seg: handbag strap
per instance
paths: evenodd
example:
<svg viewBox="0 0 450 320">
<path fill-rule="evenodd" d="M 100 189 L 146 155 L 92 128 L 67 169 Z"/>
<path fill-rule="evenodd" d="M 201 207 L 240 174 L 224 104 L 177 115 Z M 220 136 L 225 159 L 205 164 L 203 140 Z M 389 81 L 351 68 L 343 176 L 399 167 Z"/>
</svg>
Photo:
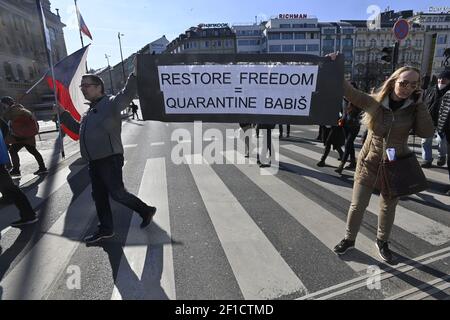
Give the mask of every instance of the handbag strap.
<svg viewBox="0 0 450 320">
<path fill-rule="evenodd" d="M 374 184 L 374 188 L 377 186 L 384 163 L 384 156 L 386 153 L 388 143 L 390 139 L 391 134 L 394 121 L 395 121 L 395 117 L 394 113 L 391 108 L 390 110 L 392 114 L 392 119 L 387 136 L 386 138 L 383 138 L 383 150 L 381 156 L 380 163 L 379 163 L 377 175 Z M 381 110 L 382 113 L 383 111 L 383 122 L 384 120 L 384 110 Z M 380 105 L 381 108 L 385 108 L 384 107 Z"/>
</svg>

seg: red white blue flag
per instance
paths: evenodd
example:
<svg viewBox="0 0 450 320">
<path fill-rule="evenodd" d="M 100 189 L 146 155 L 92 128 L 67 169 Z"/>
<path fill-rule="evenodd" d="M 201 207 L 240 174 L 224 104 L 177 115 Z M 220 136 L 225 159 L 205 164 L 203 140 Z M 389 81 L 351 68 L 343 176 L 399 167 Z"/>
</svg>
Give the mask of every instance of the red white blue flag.
<svg viewBox="0 0 450 320">
<path fill-rule="evenodd" d="M 84 97 L 79 86 L 82 78 L 86 71 L 85 67 L 89 45 L 68 56 L 59 62 L 54 67 L 54 72 L 57 94 L 58 103 L 67 111 L 71 114 L 73 118 L 80 122 L 81 119 L 81 115 L 87 111 L 88 107 L 87 102 Z M 62 125 L 64 132 L 74 140 L 78 140 L 79 136 L 78 132 L 73 132 L 64 126 Z M 47 73 L 44 77 L 50 88 L 53 89 L 53 80 L 50 72 Z"/>
<path fill-rule="evenodd" d="M 80 31 L 84 34 L 89 38 L 92 40 L 93 40 L 92 36 L 78 8 L 78 5 L 76 8 L 78 21 L 79 25 Z"/>
</svg>

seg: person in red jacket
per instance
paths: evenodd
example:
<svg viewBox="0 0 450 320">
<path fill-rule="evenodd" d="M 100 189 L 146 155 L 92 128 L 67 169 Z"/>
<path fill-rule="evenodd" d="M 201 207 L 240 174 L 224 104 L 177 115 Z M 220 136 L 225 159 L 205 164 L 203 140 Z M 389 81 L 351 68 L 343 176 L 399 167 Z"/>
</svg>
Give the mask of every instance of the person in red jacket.
<svg viewBox="0 0 450 320">
<path fill-rule="evenodd" d="M 13 167 L 10 173 L 12 177 L 21 177 L 20 166 L 20 159 L 18 153 L 22 148 L 26 148 L 27 151 L 34 156 L 40 168 L 33 174 L 38 175 L 44 175 L 48 172 L 42 156 L 36 148 L 36 140 L 34 136 L 25 138 L 15 136 L 10 131 L 5 140 L 8 145 L 10 145 L 9 150 Z M 21 105 L 15 103 L 14 99 L 10 97 L 3 97 L 0 101 L 5 111 L 2 118 L 7 122 L 13 122 L 17 117 L 24 116 L 33 117 L 32 113 Z"/>
</svg>

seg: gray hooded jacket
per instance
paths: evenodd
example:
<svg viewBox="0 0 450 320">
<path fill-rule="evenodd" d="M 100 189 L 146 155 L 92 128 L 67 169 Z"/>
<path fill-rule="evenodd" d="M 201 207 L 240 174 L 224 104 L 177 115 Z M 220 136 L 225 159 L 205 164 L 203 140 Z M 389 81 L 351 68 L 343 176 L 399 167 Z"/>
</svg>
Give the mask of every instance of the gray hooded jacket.
<svg viewBox="0 0 450 320">
<path fill-rule="evenodd" d="M 79 132 L 80 138 L 80 146 L 81 156 L 88 161 L 93 161 L 103 159 L 113 155 L 124 153 L 121 137 L 122 127 L 122 122 L 121 111 L 127 108 L 137 93 L 137 78 L 132 74 L 129 78 L 125 87 L 117 96 L 105 96 L 82 115 L 81 122 L 76 121 L 68 111 L 61 113 L 61 122 L 73 132 Z"/>
</svg>

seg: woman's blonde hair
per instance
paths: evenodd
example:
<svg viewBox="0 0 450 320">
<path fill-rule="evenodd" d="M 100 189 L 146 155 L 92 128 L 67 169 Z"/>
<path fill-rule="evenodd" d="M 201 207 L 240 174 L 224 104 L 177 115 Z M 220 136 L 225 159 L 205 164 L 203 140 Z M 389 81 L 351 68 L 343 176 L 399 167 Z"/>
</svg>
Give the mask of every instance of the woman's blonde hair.
<svg viewBox="0 0 450 320">
<path fill-rule="evenodd" d="M 388 95 L 394 90 L 396 81 L 398 80 L 401 74 L 408 71 L 412 71 L 416 72 L 419 76 L 418 84 L 422 83 L 421 82 L 421 75 L 420 70 L 414 67 L 410 66 L 405 66 L 398 69 L 384 82 L 382 86 L 373 93 L 372 96 L 375 100 L 381 104 Z M 374 121 L 377 115 L 370 115 L 366 113 L 363 120 L 365 124 L 369 129 L 373 129 L 374 125 Z"/>
</svg>

